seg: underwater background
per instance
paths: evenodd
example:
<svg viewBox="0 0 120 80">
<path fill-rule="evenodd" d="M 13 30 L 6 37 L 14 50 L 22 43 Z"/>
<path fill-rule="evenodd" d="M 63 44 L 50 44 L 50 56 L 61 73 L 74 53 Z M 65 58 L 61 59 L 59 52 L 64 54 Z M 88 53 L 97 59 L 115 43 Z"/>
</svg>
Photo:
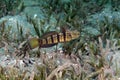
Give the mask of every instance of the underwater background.
<svg viewBox="0 0 120 80">
<path fill-rule="evenodd" d="M 120 0 L 0 0 L 0 80 L 120 80 Z M 58 37 L 54 37 L 55 35 L 60 36 Z M 57 41 L 55 44 L 55 38 Z M 72 36 L 73 37 L 69 37 L 69 35 Z M 50 44 L 50 39 L 52 41 Z"/>
</svg>

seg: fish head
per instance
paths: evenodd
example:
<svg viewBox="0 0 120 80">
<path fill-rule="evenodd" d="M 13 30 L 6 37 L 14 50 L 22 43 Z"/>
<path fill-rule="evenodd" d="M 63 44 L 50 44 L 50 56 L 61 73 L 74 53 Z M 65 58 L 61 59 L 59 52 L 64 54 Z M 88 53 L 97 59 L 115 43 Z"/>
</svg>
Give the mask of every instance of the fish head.
<svg viewBox="0 0 120 80">
<path fill-rule="evenodd" d="M 70 32 L 72 39 L 75 39 L 79 37 L 80 35 L 80 31 L 79 33 L 76 29 L 75 31 L 70 31 Z"/>
</svg>

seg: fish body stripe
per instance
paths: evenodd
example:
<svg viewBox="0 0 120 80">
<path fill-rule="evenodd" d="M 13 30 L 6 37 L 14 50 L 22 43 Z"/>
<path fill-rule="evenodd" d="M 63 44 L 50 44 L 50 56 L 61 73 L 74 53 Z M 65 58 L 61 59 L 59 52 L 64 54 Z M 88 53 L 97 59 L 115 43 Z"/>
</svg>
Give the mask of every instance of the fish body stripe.
<svg viewBox="0 0 120 80">
<path fill-rule="evenodd" d="M 66 32 L 65 40 L 66 42 L 72 40 L 72 37 L 70 33 Z"/>
<path fill-rule="evenodd" d="M 47 40 L 46 39 L 42 39 L 42 43 L 40 44 L 44 44 L 42 45 L 47 44 Z"/>
<path fill-rule="evenodd" d="M 58 34 L 54 35 L 52 35 L 53 43 L 58 43 L 59 41 Z"/>
<path fill-rule="evenodd" d="M 62 42 L 66 42 L 71 40 L 72 38 L 71 34 L 66 32 L 67 33 L 61 33 L 49 36 L 46 38 L 42 39 L 42 45 L 44 45 L 47 44 L 45 45 L 50 44 Z"/>
<path fill-rule="evenodd" d="M 52 36 L 48 36 L 50 37 L 47 37 L 47 44 L 52 44 L 53 42 L 52 41 L 53 37 Z"/>
<path fill-rule="evenodd" d="M 72 38 L 71 33 L 67 32 L 63 33 L 59 33 L 59 42 L 67 42 L 71 40 L 72 40 Z"/>
<path fill-rule="evenodd" d="M 53 44 L 54 43 L 54 39 L 52 34 L 51 36 L 51 40 Z"/>
<path fill-rule="evenodd" d="M 64 34 L 63 33 L 59 33 L 59 42 L 64 42 L 65 41 L 64 36 Z"/>
<path fill-rule="evenodd" d="M 57 34 L 57 39 L 59 43 L 60 41 L 59 34 Z"/>
<path fill-rule="evenodd" d="M 63 32 L 64 43 L 65 41 L 66 43 L 66 32 Z"/>
</svg>

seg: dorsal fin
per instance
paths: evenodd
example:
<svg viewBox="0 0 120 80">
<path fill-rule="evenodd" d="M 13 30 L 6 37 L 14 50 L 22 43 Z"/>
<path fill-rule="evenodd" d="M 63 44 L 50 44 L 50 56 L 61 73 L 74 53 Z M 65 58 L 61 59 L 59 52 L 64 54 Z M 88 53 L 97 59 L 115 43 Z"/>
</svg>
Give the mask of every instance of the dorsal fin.
<svg viewBox="0 0 120 80">
<path fill-rule="evenodd" d="M 60 27 L 60 31 L 63 33 L 68 32 L 66 31 L 71 31 L 69 29 L 69 25 L 65 24 L 64 25 Z"/>
<path fill-rule="evenodd" d="M 66 29 L 63 25 L 61 28 L 60 26 L 60 31 L 64 33 L 65 31 L 66 33 Z"/>
<path fill-rule="evenodd" d="M 52 31 L 48 32 L 42 35 L 41 38 L 41 39 L 46 38 L 52 35 L 58 34 L 59 33 L 55 31 Z"/>
</svg>

